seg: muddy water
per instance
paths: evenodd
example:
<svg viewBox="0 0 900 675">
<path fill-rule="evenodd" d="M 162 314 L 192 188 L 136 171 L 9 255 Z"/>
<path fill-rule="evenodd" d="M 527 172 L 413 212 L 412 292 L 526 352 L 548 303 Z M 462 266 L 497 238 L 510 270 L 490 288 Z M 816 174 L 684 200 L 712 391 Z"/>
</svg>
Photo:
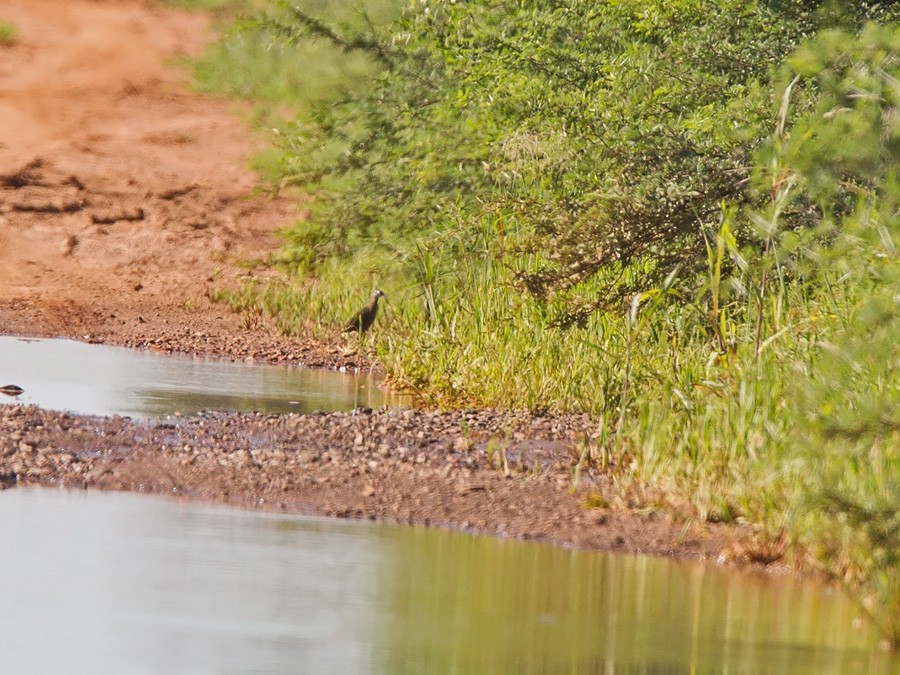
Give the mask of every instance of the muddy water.
<svg viewBox="0 0 900 675">
<path fill-rule="evenodd" d="M 117 347 L 54 339 L 26 339 L 0 336 L 0 385 L 15 384 L 25 389 L 19 397 L 0 395 L 0 403 L 18 402 L 35 404 L 47 409 L 68 411 L 84 414 L 153 417 L 177 413 L 190 414 L 205 410 L 279 413 L 348 410 L 358 407 L 380 408 L 384 405 L 398 405 L 402 399 L 387 396 L 374 376 L 341 373 L 322 370 L 236 363 L 174 355 L 163 355 Z"/>
<path fill-rule="evenodd" d="M 853 605 L 837 592 L 816 585 L 726 572 L 707 565 L 582 552 L 433 530 L 267 514 L 179 502 L 131 494 L 15 489 L 0 492 L 0 578 L 5 579 L 0 604 L 0 661 L 7 672 L 156 672 L 177 673 L 278 672 L 479 673 L 576 672 L 893 673 L 900 663 L 875 646 L 876 639 Z"/>
</svg>

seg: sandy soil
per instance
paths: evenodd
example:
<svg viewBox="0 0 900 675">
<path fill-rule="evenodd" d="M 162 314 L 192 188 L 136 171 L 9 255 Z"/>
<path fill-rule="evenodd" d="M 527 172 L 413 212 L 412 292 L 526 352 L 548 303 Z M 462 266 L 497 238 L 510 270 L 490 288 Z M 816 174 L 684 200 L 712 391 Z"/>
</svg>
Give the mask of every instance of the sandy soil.
<svg viewBox="0 0 900 675">
<path fill-rule="evenodd" d="M 257 145 L 233 102 L 190 92 L 187 73 L 172 64 L 176 57 L 197 55 L 213 37 L 207 16 L 173 10 L 150 0 L 7 0 L 0 8 L 0 20 L 13 22 L 22 37 L 14 46 L 0 47 L 0 270 L 0 334 L 63 336 L 137 347 L 329 366 L 357 366 L 364 362 L 341 348 L 283 336 L 265 326 L 246 327 L 241 317 L 207 299 L 211 286 L 238 282 L 247 271 L 236 264 L 241 259 L 267 256 L 277 245 L 276 231 L 300 216 L 296 201 L 262 195 L 246 163 Z M 586 508 L 588 494 L 623 503 L 605 476 L 587 471 L 574 488 L 571 476 L 579 444 L 591 433 L 589 420 L 492 413 L 367 413 L 276 417 L 227 415 L 159 422 L 79 417 L 5 405 L 0 411 L 0 485 L 36 484 L 146 491 L 291 511 L 431 524 L 586 547 L 770 563 L 779 557 L 748 545 L 749 533 L 738 528 L 684 522 L 625 510 Z"/>
</svg>

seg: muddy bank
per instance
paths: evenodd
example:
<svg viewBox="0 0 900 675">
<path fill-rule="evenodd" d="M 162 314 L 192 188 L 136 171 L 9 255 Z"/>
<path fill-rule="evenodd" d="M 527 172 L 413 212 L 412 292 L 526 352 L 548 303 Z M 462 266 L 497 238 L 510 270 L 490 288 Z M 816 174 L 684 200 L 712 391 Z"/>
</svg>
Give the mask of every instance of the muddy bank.
<svg viewBox="0 0 900 675">
<path fill-rule="evenodd" d="M 290 512 L 428 525 L 578 547 L 741 562 L 731 545 L 740 531 L 720 525 L 677 522 L 665 516 L 590 507 L 601 494 L 614 501 L 607 475 L 587 467 L 573 488 L 573 467 L 582 443 L 592 432 L 592 423 L 583 416 L 550 417 L 523 413 L 387 411 L 277 416 L 226 414 L 136 422 L 123 418 L 80 417 L 17 406 L 0 407 L 0 483 L 6 488 L 28 485 L 136 491 Z"/>
</svg>

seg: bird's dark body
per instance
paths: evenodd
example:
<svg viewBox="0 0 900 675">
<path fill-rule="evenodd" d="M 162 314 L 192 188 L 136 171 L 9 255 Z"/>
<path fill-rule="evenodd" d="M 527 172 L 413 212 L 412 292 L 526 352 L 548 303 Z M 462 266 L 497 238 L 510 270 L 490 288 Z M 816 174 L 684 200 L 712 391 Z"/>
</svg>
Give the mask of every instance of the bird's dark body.
<svg viewBox="0 0 900 675">
<path fill-rule="evenodd" d="M 349 320 L 344 329 L 345 332 L 357 331 L 364 334 L 373 324 L 378 311 L 378 299 L 386 295 L 380 290 L 375 290 L 371 301 L 364 307 L 360 310 Z"/>
</svg>

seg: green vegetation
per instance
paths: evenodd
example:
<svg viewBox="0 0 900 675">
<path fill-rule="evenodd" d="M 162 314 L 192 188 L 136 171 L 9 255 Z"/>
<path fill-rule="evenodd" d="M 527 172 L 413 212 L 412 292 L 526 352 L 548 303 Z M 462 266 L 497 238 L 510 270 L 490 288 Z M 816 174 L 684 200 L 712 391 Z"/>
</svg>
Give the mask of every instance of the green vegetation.
<svg viewBox="0 0 900 675">
<path fill-rule="evenodd" d="M 18 31 L 14 24 L 0 20 L 0 46 L 14 44 L 18 39 Z"/>
<path fill-rule="evenodd" d="M 760 550 L 790 550 L 848 581 L 889 641 L 900 644 L 900 257 L 900 113 L 900 32 L 895 4 L 859 3 L 841 12 L 836 2 L 711 0 L 542 3 L 518 2 L 456 3 L 449 0 L 414 4 L 387 30 L 349 19 L 331 23 L 291 9 L 253 26 L 262 40 L 277 38 L 283 60 L 297 49 L 325 48 L 365 60 L 366 77 L 336 75 L 325 90 L 287 99 L 301 107 L 295 123 L 283 126 L 278 180 L 314 193 L 310 218 L 289 231 L 279 262 L 293 274 L 289 283 L 245 288 L 226 297 L 242 309 L 269 315 L 288 333 L 340 324 L 377 284 L 391 299 L 370 343 L 395 385 L 415 389 L 432 404 L 589 411 L 597 420 L 600 437 L 577 460 L 601 465 L 612 478 L 610 491 L 593 499 L 616 507 L 661 506 L 695 518 L 752 523 L 759 531 Z"/>
<path fill-rule="evenodd" d="M 823 338 L 800 382 L 791 389 L 798 394 L 798 405 L 791 411 L 800 428 L 790 439 L 804 469 L 800 480 L 807 507 L 796 523 L 819 555 L 837 573 L 849 574 L 866 595 L 864 603 L 881 629 L 896 645 L 900 642 L 900 339 L 900 256 L 896 250 L 900 235 L 900 127 L 897 116 L 900 99 L 900 29 L 868 26 L 857 39 L 836 31 L 823 33 L 798 52 L 790 64 L 800 77 L 815 77 L 819 91 L 816 109 L 797 121 L 789 139 L 775 155 L 785 163 L 769 175 L 782 175 L 785 168 L 798 177 L 797 184 L 822 211 L 816 234 L 819 241 L 807 246 L 815 269 L 803 271 L 810 292 L 828 294 L 834 287 L 844 288 L 841 306 L 817 305 L 835 311 L 834 331 Z M 854 201 L 840 199 L 844 185 Z M 782 193 L 792 189 L 779 180 Z"/>
<path fill-rule="evenodd" d="M 250 2 L 237 2 L 233 0 L 168 0 L 173 5 L 198 9 L 211 8 L 224 21 L 232 21 L 234 25 L 226 30 L 223 38 L 208 49 L 205 55 L 192 65 L 199 90 L 221 92 L 255 103 L 253 122 L 256 127 L 272 132 L 288 146 L 294 140 L 283 137 L 288 117 L 297 121 L 310 119 L 316 108 L 348 88 L 359 88 L 375 76 L 377 68 L 366 55 L 359 53 L 347 54 L 327 43 L 313 42 L 287 47 L 275 39 L 290 10 L 282 10 L 277 24 L 260 20 L 262 10 L 276 11 L 276 3 L 271 0 L 254 0 Z M 400 11 L 395 0 L 369 0 L 369 10 L 378 20 L 362 17 L 335 0 L 304 0 L 300 5 L 352 30 L 363 24 L 374 27 L 387 24 Z M 257 157 L 254 168 L 274 183 L 279 183 L 285 172 L 283 153 L 274 151 Z"/>
</svg>

